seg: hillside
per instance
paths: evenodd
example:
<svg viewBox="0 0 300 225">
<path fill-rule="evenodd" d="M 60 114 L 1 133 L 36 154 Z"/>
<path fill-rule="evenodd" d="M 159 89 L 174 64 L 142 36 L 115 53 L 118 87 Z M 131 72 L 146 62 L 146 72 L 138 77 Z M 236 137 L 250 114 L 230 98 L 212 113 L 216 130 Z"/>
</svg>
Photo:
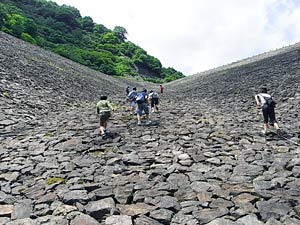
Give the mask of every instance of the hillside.
<svg viewBox="0 0 300 225">
<path fill-rule="evenodd" d="M 147 80 L 158 82 L 168 82 L 183 77 L 182 73 L 170 67 L 165 67 L 161 64 L 160 60 L 148 54 L 146 50 L 126 39 L 127 33 L 125 27 L 115 26 L 112 30 L 107 28 L 102 24 L 95 23 L 92 18 L 88 16 L 82 17 L 78 9 L 74 7 L 65 5 L 58 5 L 54 1 L 44 0 L 30 0 L 22 1 L 0 0 L 0 30 L 31 43 L 52 51 L 63 56 L 97 71 L 114 76 L 126 76 L 141 77 Z"/>
<path fill-rule="evenodd" d="M 78 65 L 72 61 L 23 42 L 4 33 L 0 32 L 0 38 L 1 42 L 0 47 L 0 62 L 1 60 L 0 71 L 1 76 L 0 85 L 0 91 L 3 103 L 0 107 L 5 114 L 8 110 L 10 117 L 3 122 L 10 125 L 22 127 L 24 122 L 31 122 L 37 119 L 62 110 L 73 105 L 78 105 L 99 100 L 100 94 L 106 94 L 114 96 L 124 95 L 125 89 L 128 85 L 132 87 L 133 83 L 129 80 L 119 79 L 100 73 L 83 66 Z M 5 126 L 4 130 L 1 128 L 1 134 L 10 133 L 13 129 Z"/>
<path fill-rule="evenodd" d="M 0 224 L 15 225 L 23 224 L 62 225 L 159 225 L 164 224 L 183 225 L 300 225 L 299 203 L 300 133 L 299 113 L 300 87 L 298 47 L 251 63 L 205 75 L 197 75 L 167 84 L 165 93 L 161 95 L 162 100 L 159 113 L 151 114 L 152 123 L 148 126 L 137 126 L 135 117 L 131 116 L 124 102 L 124 91 L 127 85 L 157 89 L 155 85 L 143 82 L 116 79 L 89 69 L 59 56 L 23 42 L 4 33 L 0 33 L 0 134 Z M 259 87 L 267 82 L 278 101 L 277 114 L 279 123 L 285 135 L 264 137 L 261 133 L 261 122 L 259 111 L 255 108 L 253 95 Z M 98 119 L 95 113 L 95 105 L 101 93 L 110 93 L 110 98 L 117 108 L 109 122 L 108 138 L 98 136 Z"/>
</svg>

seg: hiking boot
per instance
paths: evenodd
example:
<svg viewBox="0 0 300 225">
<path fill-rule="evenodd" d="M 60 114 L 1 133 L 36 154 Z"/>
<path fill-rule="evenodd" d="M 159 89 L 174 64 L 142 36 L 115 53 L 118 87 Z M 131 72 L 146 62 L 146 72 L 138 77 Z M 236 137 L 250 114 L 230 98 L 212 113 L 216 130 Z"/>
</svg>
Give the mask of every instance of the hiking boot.
<svg viewBox="0 0 300 225">
<path fill-rule="evenodd" d="M 137 125 L 140 126 L 142 125 L 141 122 L 138 122 Z"/>
</svg>

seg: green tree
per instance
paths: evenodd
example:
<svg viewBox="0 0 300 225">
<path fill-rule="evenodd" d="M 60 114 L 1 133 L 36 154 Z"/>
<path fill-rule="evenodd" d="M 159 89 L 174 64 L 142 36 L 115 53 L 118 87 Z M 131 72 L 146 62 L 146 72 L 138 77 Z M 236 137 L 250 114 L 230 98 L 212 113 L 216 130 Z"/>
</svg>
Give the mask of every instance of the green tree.
<svg viewBox="0 0 300 225">
<path fill-rule="evenodd" d="M 21 35 L 21 39 L 30 43 L 34 44 L 38 43 L 36 41 L 30 34 L 26 33 L 22 33 Z"/>
<path fill-rule="evenodd" d="M 85 16 L 87 17 L 84 17 L 80 19 L 79 19 L 81 26 L 82 29 L 87 31 L 92 32 L 94 27 L 94 23 L 91 17 Z"/>
<path fill-rule="evenodd" d="M 117 45 L 113 44 L 103 44 L 102 46 L 101 44 L 101 49 L 107 50 L 108 51 L 116 55 L 120 54 L 119 53 L 119 49 Z"/>
<path fill-rule="evenodd" d="M 8 29 L 12 32 L 10 33 L 16 36 L 19 37 L 20 37 L 23 32 L 24 32 L 25 28 L 25 18 L 22 16 L 18 14 L 13 14 L 8 16 L 8 19 L 6 24 Z"/>
<path fill-rule="evenodd" d="M 131 58 L 135 53 L 135 51 L 139 48 L 136 45 L 129 41 L 125 42 L 122 42 L 119 46 L 120 51 L 126 56 Z"/>
<path fill-rule="evenodd" d="M 125 28 L 120 26 L 115 26 L 113 30 L 113 31 L 115 34 L 119 39 L 120 40 L 123 42 L 127 39 L 126 36 L 127 32 Z"/>
<path fill-rule="evenodd" d="M 4 25 L 4 22 L 7 17 L 7 12 L 4 4 L 0 3 L 0 31 L 1 29 Z"/>
<path fill-rule="evenodd" d="M 134 54 L 132 58 L 134 62 L 134 63 L 143 64 L 147 56 L 146 57 L 147 53 L 145 50 L 144 50 L 140 48 L 137 48 L 134 53 Z"/>
<path fill-rule="evenodd" d="M 114 32 L 107 32 L 101 36 L 101 38 L 103 42 L 103 43 L 110 44 L 118 44 L 119 42 L 119 40 L 117 36 L 116 36 Z"/>
<path fill-rule="evenodd" d="M 184 75 L 182 73 L 177 71 L 173 68 L 171 67 L 167 67 L 169 68 L 163 68 L 162 70 L 162 74 L 166 82 L 169 82 L 184 77 Z"/>
<path fill-rule="evenodd" d="M 58 44 L 61 44 L 66 43 L 64 36 L 63 36 L 58 32 L 50 32 L 50 34 L 46 37 L 47 41 Z"/>
<path fill-rule="evenodd" d="M 26 19 L 25 24 L 25 32 L 29 34 L 31 35 L 29 36 L 36 37 L 37 35 L 37 24 L 31 19 Z"/>
<path fill-rule="evenodd" d="M 119 76 L 128 75 L 132 75 L 134 76 L 138 74 L 133 70 L 133 69 L 131 65 L 131 64 L 130 60 L 128 60 L 124 59 L 126 60 L 121 60 L 117 63 L 116 63 L 115 67 L 116 75 L 121 75 Z"/>
<path fill-rule="evenodd" d="M 104 25 L 100 24 L 95 24 L 94 27 L 93 31 L 94 33 L 100 35 L 98 34 L 102 34 L 105 33 L 109 31 L 109 29 L 107 29 Z"/>
<path fill-rule="evenodd" d="M 59 7 L 55 12 L 55 18 L 59 21 L 63 22 L 68 25 L 72 28 L 78 27 L 80 26 L 78 21 L 76 20 L 81 18 L 80 12 L 75 8 L 70 6 L 62 5 L 64 6 Z"/>
<path fill-rule="evenodd" d="M 110 75 L 123 75 L 128 74 L 133 76 L 137 74 L 136 68 L 156 78 L 150 79 L 153 82 L 164 80 L 168 81 L 180 78 L 184 75 L 172 68 L 163 68 L 160 61 L 156 58 L 148 54 L 145 50 L 131 42 L 126 40 L 127 31 L 124 27 L 116 26 L 112 31 L 101 24 L 95 24 L 90 16 L 81 17 L 80 13 L 76 8 L 64 5 L 60 6 L 52 0 L 0 0 L 0 29 L 23 39 L 24 40 L 56 52 L 70 59 L 94 69 Z"/>
<path fill-rule="evenodd" d="M 56 3 L 51 1 L 39 0 L 38 3 L 41 3 L 36 7 L 38 7 L 36 11 L 38 15 L 39 15 L 45 18 L 49 18 L 47 17 L 53 18 L 55 17 L 57 8 L 59 7 Z"/>
</svg>

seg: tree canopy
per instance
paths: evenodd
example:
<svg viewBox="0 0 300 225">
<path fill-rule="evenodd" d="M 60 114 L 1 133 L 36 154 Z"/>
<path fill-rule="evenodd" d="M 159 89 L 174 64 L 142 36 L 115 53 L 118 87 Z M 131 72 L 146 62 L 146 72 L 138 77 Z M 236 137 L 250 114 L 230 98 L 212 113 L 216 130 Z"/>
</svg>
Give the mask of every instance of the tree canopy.
<svg viewBox="0 0 300 225">
<path fill-rule="evenodd" d="M 16 1 L 10 0 L 0 0 L 0 30 L 15 36 L 36 45 L 53 51 L 63 56 L 82 64 L 107 74 L 120 76 L 129 75 L 133 76 L 140 75 L 143 77 L 149 77 L 158 82 L 168 82 L 185 76 L 180 72 L 172 68 L 164 68 L 159 60 L 153 56 L 147 54 L 145 50 L 126 39 L 127 32 L 125 28 L 120 26 L 115 26 L 113 30 L 108 29 L 104 25 L 95 23 L 92 18 L 87 16 L 82 17 L 78 9 L 65 5 L 59 6 L 55 2 L 44 0 L 20 0 Z M 146 75 L 141 71 L 147 71 Z"/>
</svg>

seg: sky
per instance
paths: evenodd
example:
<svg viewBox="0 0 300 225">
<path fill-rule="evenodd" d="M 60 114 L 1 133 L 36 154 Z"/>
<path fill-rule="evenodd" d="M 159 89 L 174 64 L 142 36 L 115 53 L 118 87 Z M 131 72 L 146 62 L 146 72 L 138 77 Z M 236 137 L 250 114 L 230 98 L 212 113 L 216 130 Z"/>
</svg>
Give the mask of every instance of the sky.
<svg viewBox="0 0 300 225">
<path fill-rule="evenodd" d="M 127 39 L 145 50 L 149 54 L 159 59 L 164 67 L 172 67 L 186 75 L 190 75 L 230 63 L 268 51 L 292 44 L 300 41 L 300 0 L 295 0 L 51 0 L 60 5 L 64 4 L 77 8 L 83 16 L 90 16 L 95 23 L 102 24 L 111 30 L 116 26 L 124 27 L 128 33 Z"/>
</svg>

